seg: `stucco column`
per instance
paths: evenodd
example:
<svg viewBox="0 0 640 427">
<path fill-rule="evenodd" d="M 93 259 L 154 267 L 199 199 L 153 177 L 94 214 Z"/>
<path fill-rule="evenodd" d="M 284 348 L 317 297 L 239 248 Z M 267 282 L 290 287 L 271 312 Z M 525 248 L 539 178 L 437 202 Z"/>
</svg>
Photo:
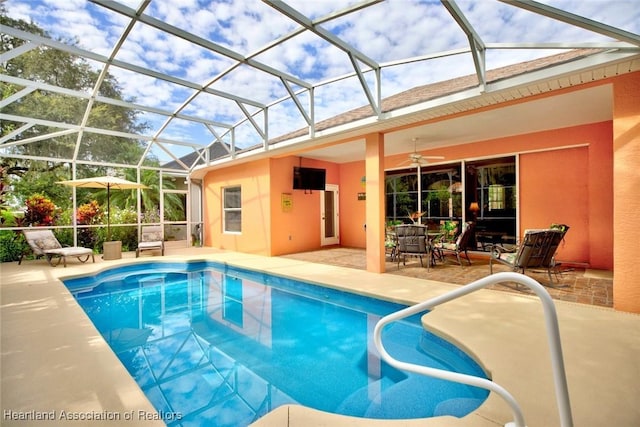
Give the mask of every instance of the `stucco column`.
<svg viewBox="0 0 640 427">
<path fill-rule="evenodd" d="M 623 311 L 640 313 L 640 262 L 638 258 L 638 248 L 640 244 L 640 226 L 638 226 L 638 217 L 640 213 L 640 174 L 639 170 L 640 162 L 640 71 L 616 79 L 614 86 L 613 123 L 613 176 L 613 207 L 614 207 L 612 228 L 614 240 L 614 275 L 613 292 L 614 308 Z"/>
<path fill-rule="evenodd" d="M 366 269 L 371 272 L 382 273 L 385 271 L 385 249 L 384 245 L 385 231 L 384 222 L 385 202 L 384 193 L 385 189 L 384 172 L 384 138 L 383 134 L 375 133 L 366 136 L 365 169 L 366 183 Z"/>
</svg>

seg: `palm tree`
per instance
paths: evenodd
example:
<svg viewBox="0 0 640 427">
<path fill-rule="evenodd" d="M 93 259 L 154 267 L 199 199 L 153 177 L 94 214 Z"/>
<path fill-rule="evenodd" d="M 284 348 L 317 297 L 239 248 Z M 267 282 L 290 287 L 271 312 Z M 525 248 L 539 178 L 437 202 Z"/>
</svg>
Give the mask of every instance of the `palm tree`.
<svg viewBox="0 0 640 427">
<path fill-rule="evenodd" d="M 141 171 L 141 183 L 149 188 L 141 190 L 141 212 L 159 212 L 161 192 L 160 186 L 159 171 L 145 169 Z M 184 209 L 182 201 L 178 194 L 166 193 L 164 200 L 164 204 L 165 218 L 172 220 L 184 219 Z M 137 205 L 137 192 L 133 191 L 120 191 L 112 194 L 111 204 L 123 208 L 135 208 Z M 126 169 L 124 178 L 133 182 L 137 182 L 136 170 L 132 169 Z M 172 190 L 176 188 L 174 181 L 165 180 L 163 183 L 164 189 Z"/>
</svg>

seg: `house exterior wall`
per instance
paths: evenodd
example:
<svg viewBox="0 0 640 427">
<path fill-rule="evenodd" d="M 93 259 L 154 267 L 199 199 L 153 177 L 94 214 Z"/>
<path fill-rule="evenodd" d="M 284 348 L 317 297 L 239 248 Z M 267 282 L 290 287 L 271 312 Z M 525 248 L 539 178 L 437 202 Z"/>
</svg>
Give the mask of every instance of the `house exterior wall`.
<svg viewBox="0 0 640 427">
<path fill-rule="evenodd" d="M 528 135 L 524 138 L 539 138 L 550 142 L 556 146 L 570 146 L 563 149 L 520 154 L 520 235 L 528 228 L 538 228 L 553 223 L 564 223 L 572 227 L 558 251 L 558 260 L 592 268 L 612 270 L 613 266 L 613 240 L 611 231 L 613 194 L 611 132 L 611 121 L 595 124 L 561 129 Z M 584 146 L 571 147 L 580 144 L 588 144 Z"/>
<path fill-rule="evenodd" d="M 545 228 L 554 223 L 566 224 L 571 227 L 557 251 L 557 260 L 587 266 L 591 264 L 589 245 L 588 182 L 587 178 L 588 147 L 582 147 L 548 152 L 541 152 L 522 155 L 520 161 L 520 181 L 519 189 L 521 226 L 518 235 L 522 236 L 527 228 Z"/>
<path fill-rule="evenodd" d="M 320 191 L 293 190 L 293 166 L 300 166 L 300 157 L 291 157 L 264 159 L 208 172 L 203 179 L 204 197 L 204 244 L 211 247 L 261 255 L 274 256 L 317 249 L 321 245 L 320 232 Z M 240 233 L 223 233 L 222 214 L 223 210 L 222 197 L 223 189 L 230 186 L 240 186 L 242 193 L 242 220 Z M 327 170 L 327 184 L 340 184 L 340 168 L 337 164 L 304 159 L 301 166 L 323 168 Z M 289 207 L 283 207 L 283 195 L 291 202 Z"/>
<path fill-rule="evenodd" d="M 271 246 L 270 225 L 271 206 L 272 202 L 270 184 L 270 162 L 268 158 L 219 170 L 214 170 L 207 173 L 203 179 L 204 199 L 204 242 L 205 246 L 263 255 L 269 255 Z M 223 188 L 240 185 L 242 190 L 242 214 L 241 233 L 223 233 Z"/>
<path fill-rule="evenodd" d="M 516 155 L 519 163 L 518 189 L 520 226 L 519 236 L 527 229 L 548 227 L 551 223 L 565 223 L 571 227 L 558 253 L 558 260 L 590 268 L 613 269 L 613 242 L 610 228 L 613 218 L 611 122 L 599 123 L 521 135 L 423 151 L 424 155 L 440 155 L 445 157 L 445 162 Z M 401 163 L 407 156 L 402 155 L 388 158 L 385 162 L 387 166 Z"/>
<path fill-rule="evenodd" d="M 271 183 L 272 201 L 272 220 L 270 226 L 272 241 L 270 255 L 275 256 L 318 249 L 321 245 L 321 191 L 293 190 L 293 166 L 299 166 L 326 169 L 326 183 L 340 185 L 340 167 L 336 164 L 291 156 L 287 157 L 271 159 L 270 168 L 272 179 Z M 291 208 L 282 208 L 282 194 L 291 197 Z"/>
<path fill-rule="evenodd" d="M 364 226 L 366 222 L 366 211 L 367 201 L 358 199 L 358 193 L 366 193 L 366 185 L 363 184 L 362 179 L 365 175 L 365 161 L 359 161 L 342 164 L 340 166 L 340 221 L 341 243 L 342 246 L 353 248 L 366 248 L 366 230 Z"/>
<path fill-rule="evenodd" d="M 558 260 L 572 264 L 599 269 L 613 269 L 613 235 L 610 230 L 613 219 L 612 122 L 604 122 L 443 148 L 424 153 L 443 155 L 447 161 L 514 155 L 519 157 L 519 192 L 520 237 L 528 228 L 542 228 L 554 223 L 567 223 L 571 228 L 558 254 Z M 320 247 L 320 191 L 306 192 L 292 189 L 293 168 L 301 163 L 297 156 L 257 161 L 212 172 L 205 177 L 206 237 L 205 244 L 227 249 L 273 256 L 317 249 Z M 303 166 L 325 168 L 327 172 L 327 183 L 339 185 L 340 227 L 340 244 L 345 247 L 366 248 L 366 200 L 358 200 L 358 193 L 366 193 L 367 189 L 362 182 L 365 172 L 365 161 L 340 164 L 303 159 Z M 243 202 L 242 234 L 222 234 L 220 194 L 223 188 L 230 185 L 241 185 Z M 400 163 L 406 158 L 402 155 L 386 159 L 386 165 Z M 290 196 L 292 207 L 285 210 L 282 205 L 283 194 Z"/>
<path fill-rule="evenodd" d="M 614 240 L 614 309 L 640 313 L 640 264 L 637 259 L 637 255 L 640 238 L 640 228 L 636 217 L 640 211 L 640 150 L 640 73 L 634 73 L 617 78 L 614 88 L 613 124 L 613 148 L 614 166 L 613 170 L 614 188 L 614 216 L 610 226 Z"/>
<path fill-rule="evenodd" d="M 519 235 L 529 228 L 545 227 L 554 222 L 565 223 L 571 227 L 557 257 L 561 261 L 598 269 L 615 270 L 614 304 L 617 309 L 640 312 L 640 265 L 634 258 L 640 236 L 634 214 L 640 210 L 640 198 L 635 196 L 640 186 L 640 83 L 639 72 L 624 76 L 612 78 L 601 83 L 610 87 L 613 93 L 612 120 L 603 122 L 489 140 L 479 141 L 421 152 L 426 155 L 441 155 L 449 162 L 515 155 L 518 163 Z M 373 271 L 385 269 L 376 255 L 384 250 L 382 240 L 374 248 L 363 225 L 375 216 L 370 213 L 372 200 L 358 200 L 358 193 L 377 194 L 382 190 L 382 199 L 377 198 L 384 210 L 384 182 L 369 179 L 363 187 L 362 178 L 370 166 L 365 160 L 338 165 L 304 158 L 304 153 L 299 153 L 302 157 L 271 158 L 209 172 L 204 179 L 205 197 L 205 245 L 245 252 L 275 255 L 318 249 L 320 245 L 320 191 L 309 193 L 292 189 L 293 166 L 322 167 L 327 169 L 327 183 L 339 185 L 340 223 L 340 242 L 342 246 L 364 248 L 372 254 Z M 222 234 L 220 194 L 225 185 L 242 185 L 243 211 L 242 234 Z M 407 160 L 405 154 L 385 157 L 384 168 L 393 168 Z M 282 205 L 282 194 L 289 196 L 292 204 L 286 211 Z M 379 205 L 372 212 L 378 213 Z"/>
</svg>

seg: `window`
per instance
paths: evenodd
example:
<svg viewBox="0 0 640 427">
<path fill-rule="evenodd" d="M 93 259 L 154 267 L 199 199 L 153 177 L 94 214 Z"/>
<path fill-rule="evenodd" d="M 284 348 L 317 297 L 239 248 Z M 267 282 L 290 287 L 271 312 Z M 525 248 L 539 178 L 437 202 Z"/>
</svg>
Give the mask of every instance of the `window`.
<svg viewBox="0 0 640 427">
<path fill-rule="evenodd" d="M 386 220 L 391 221 L 410 222 L 408 218 L 411 213 L 418 210 L 417 175 L 415 171 L 399 171 L 387 174 L 386 183 Z"/>
<path fill-rule="evenodd" d="M 223 285 L 222 289 L 223 295 L 223 318 L 228 321 L 240 327 L 243 327 L 243 316 L 244 312 L 243 307 L 243 280 L 226 274 L 223 277 Z"/>
<path fill-rule="evenodd" d="M 467 163 L 466 167 L 467 197 L 467 210 L 475 201 L 478 210 L 474 212 L 468 211 L 468 218 L 472 218 L 476 221 L 475 234 L 478 249 L 489 251 L 495 243 L 502 245 L 515 243 L 516 237 L 517 202 L 516 169 L 515 157 L 505 157 Z"/>
<path fill-rule="evenodd" d="M 241 218 L 242 214 L 241 203 L 241 187 L 237 186 L 238 187 L 229 187 L 223 189 L 223 231 L 228 232 L 241 233 Z"/>
<path fill-rule="evenodd" d="M 422 167 L 420 173 L 420 183 L 418 183 L 418 172 L 416 168 L 388 172 L 386 176 L 386 221 L 393 221 L 410 222 L 409 215 L 413 212 L 419 211 L 423 213 L 420 223 L 438 225 L 441 220 L 460 220 L 462 216 L 462 188 L 460 176 L 461 168 L 459 163 L 448 165 L 442 165 L 434 167 Z"/>
<path fill-rule="evenodd" d="M 432 168 L 423 168 L 421 185 L 422 195 L 422 206 L 421 211 L 425 213 L 425 219 L 428 219 L 438 224 L 443 220 L 462 220 L 462 185 L 460 176 L 461 170 L 460 164 L 452 164 L 447 166 L 439 166 Z"/>
<path fill-rule="evenodd" d="M 492 163 L 468 163 L 469 167 L 474 169 L 475 178 L 474 182 L 476 190 L 475 197 L 480 206 L 479 218 L 488 218 L 490 217 L 515 219 L 516 213 L 516 185 L 515 158 L 495 159 Z"/>
</svg>

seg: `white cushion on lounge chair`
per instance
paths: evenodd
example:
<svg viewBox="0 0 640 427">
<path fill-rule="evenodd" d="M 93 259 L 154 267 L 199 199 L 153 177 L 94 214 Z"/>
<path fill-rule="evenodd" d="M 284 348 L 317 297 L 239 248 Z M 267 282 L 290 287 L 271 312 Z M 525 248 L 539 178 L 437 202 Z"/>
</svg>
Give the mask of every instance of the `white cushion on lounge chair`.
<svg viewBox="0 0 640 427">
<path fill-rule="evenodd" d="M 155 241 L 151 241 L 153 242 L 140 242 L 139 241 L 138 248 L 143 249 L 151 249 L 155 248 L 160 249 L 162 245 L 161 242 Z"/>
<path fill-rule="evenodd" d="M 88 248 L 78 247 L 64 247 L 62 248 L 46 250 L 45 253 L 54 254 L 62 256 L 81 256 L 90 254 L 94 254 L 92 250 Z"/>
<path fill-rule="evenodd" d="M 138 257 L 142 251 L 149 250 L 160 250 L 162 255 L 164 255 L 164 251 L 163 230 L 161 226 L 142 226 L 141 237 L 136 250 L 136 257 Z"/>
</svg>

